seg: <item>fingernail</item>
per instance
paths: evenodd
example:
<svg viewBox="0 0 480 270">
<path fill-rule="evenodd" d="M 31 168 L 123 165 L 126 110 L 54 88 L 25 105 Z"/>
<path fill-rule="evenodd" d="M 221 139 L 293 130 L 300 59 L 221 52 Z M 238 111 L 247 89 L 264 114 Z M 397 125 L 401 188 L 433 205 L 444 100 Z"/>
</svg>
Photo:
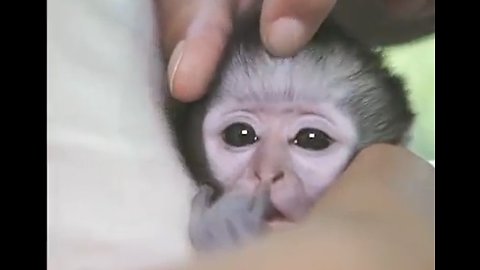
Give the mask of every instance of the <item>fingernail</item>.
<svg viewBox="0 0 480 270">
<path fill-rule="evenodd" d="M 175 75 L 178 68 L 183 57 L 183 50 L 185 41 L 183 40 L 179 42 L 173 51 L 169 62 L 167 71 L 168 75 L 169 85 L 169 89 L 171 93 L 174 92 L 174 87 L 173 89 L 174 83 Z"/>
<path fill-rule="evenodd" d="M 267 34 L 266 41 L 266 45 L 270 52 L 275 55 L 281 57 L 291 56 L 301 45 L 305 36 L 306 31 L 304 25 L 299 21 L 293 18 L 280 18 L 272 24 L 270 29 Z"/>
</svg>

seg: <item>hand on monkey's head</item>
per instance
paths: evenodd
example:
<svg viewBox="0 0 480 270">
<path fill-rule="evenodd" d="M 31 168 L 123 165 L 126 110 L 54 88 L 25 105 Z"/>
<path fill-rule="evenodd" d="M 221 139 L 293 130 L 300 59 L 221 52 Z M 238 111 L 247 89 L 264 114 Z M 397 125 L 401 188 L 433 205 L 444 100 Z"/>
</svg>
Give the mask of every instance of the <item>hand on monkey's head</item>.
<svg viewBox="0 0 480 270">
<path fill-rule="evenodd" d="M 227 0 L 223 1 L 205 0 L 157 0 L 162 38 L 163 50 L 169 61 L 168 68 L 169 85 L 172 95 L 180 101 L 187 102 L 196 100 L 204 95 L 221 59 L 231 33 L 236 25 L 239 18 L 250 13 L 261 11 L 260 25 L 263 43 L 272 54 L 279 56 L 288 56 L 292 55 L 304 46 L 311 38 L 332 9 L 336 0 L 267 0 L 263 1 L 251 0 Z"/>
<path fill-rule="evenodd" d="M 294 55 L 305 46 L 324 21 L 334 9 L 337 0 L 226 0 L 222 1 L 208 0 L 157 0 L 162 40 L 163 52 L 169 62 L 168 67 L 169 88 L 174 98 L 184 102 L 194 101 L 202 97 L 207 91 L 207 87 L 213 78 L 234 28 L 240 23 L 239 19 L 251 13 L 260 12 L 260 30 L 263 44 L 272 55 L 284 57 Z M 374 38 L 389 43 L 393 40 L 404 41 L 423 35 L 425 31 L 410 30 L 410 22 L 402 23 L 390 21 L 391 17 L 414 22 L 425 19 L 430 25 L 430 17 L 434 17 L 435 9 L 435 0 L 384 0 L 380 2 L 363 0 L 362 4 L 365 10 L 373 10 L 378 9 L 378 3 L 385 14 L 377 14 L 372 17 L 379 18 L 375 25 L 395 24 L 386 29 L 378 29 L 376 36 L 388 36 Z M 371 39 L 371 33 L 365 29 L 372 29 L 371 14 L 358 14 L 356 1 L 343 1 L 340 9 L 348 9 L 345 25 L 356 25 L 353 29 L 363 33 L 352 33 L 356 35 L 367 35 L 366 39 Z M 353 16 L 369 22 L 358 25 L 357 21 L 350 21 Z M 430 32 L 430 26 L 426 32 Z"/>
</svg>

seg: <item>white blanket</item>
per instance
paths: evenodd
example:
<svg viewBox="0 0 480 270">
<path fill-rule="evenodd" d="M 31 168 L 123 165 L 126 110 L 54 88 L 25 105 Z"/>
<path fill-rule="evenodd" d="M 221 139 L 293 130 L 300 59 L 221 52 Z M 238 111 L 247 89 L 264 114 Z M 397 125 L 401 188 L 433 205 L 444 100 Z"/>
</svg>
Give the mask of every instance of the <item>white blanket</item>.
<svg viewBox="0 0 480 270">
<path fill-rule="evenodd" d="M 181 169 L 166 135 L 160 131 L 165 129 L 165 121 L 161 116 L 151 96 L 160 90 L 161 67 L 159 61 L 156 32 L 151 0 L 48 0 L 48 35 L 47 39 L 48 71 L 48 268 L 65 270 L 74 269 L 138 269 L 143 266 L 158 265 L 185 258 L 189 251 L 186 229 L 191 191 L 190 182 Z"/>
</svg>

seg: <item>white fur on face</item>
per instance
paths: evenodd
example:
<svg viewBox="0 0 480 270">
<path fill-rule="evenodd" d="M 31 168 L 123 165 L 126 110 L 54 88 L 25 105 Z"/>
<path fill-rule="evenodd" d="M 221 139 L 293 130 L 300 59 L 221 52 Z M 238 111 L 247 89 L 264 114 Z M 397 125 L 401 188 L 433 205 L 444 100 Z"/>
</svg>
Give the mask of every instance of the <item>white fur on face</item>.
<svg viewBox="0 0 480 270">
<path fill-rule="evenodd" d="M 334 180 L 348 162 L 358 142 L 358 135 L 354 121 L 338 105 L 356 86 L 345 78 L 361 69 L 361 64 L 350 55 L 327 48 L 319 48 L 326 56 L 321 58 L 319 52 L 303 51 L 294 57 L 285 59 L 273 58 L 262 49 L 247 51 L 241 47 L 224 69 L 221 80 L 211 101 L 203 125 L 203 136 L 205 141 L 206 155 L 214 177 L 228 189 L 242 189 L 252 193 L 258 183 L 258 175 L 262 174 L 261 170 L 270 171 L 264 175 L 274 175 L 277 170 L 283 172 L 286 176 L 272 185 L 271 198 L 276 207 L 293 220 L 305 215 L 324 189 Z M 241 150 L 227 146 L 222 137 L 223 129 L 235 122 L 246 122 L 253 127 L 260 138 L 258 142 Z M 316 128 L 328 134 L 335 141 L 332 145 L 322 151 L 310 151 L 291 144 L 291 139 L 303 128 Z"/>
</svg>

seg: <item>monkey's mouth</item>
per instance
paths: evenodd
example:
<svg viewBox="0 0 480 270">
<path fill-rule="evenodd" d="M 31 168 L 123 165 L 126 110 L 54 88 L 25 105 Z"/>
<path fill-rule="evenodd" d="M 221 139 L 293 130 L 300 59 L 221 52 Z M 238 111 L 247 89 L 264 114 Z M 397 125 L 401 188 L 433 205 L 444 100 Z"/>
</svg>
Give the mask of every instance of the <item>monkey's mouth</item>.
<svg viewBox="0 0 480 270">
<path fill-rule="evenodd" d="M 293 222 L 274 206 L 272 204 L 269 208 L 269 209 L 266 214 L 265 219 L 267 222 L 268 223 L 285 222 L 289 222 L 289 223 Z"/>
<path fill-rule="evenodd" d="M 269 229 L 273 231 L 276 231 L 290 228 L 295 223 L 287 217 L 277 209 L 273 207 L 271 211 L 268 214 L 266 219 Z"/>
<path fill-rule="evenodd" d="M 273 230 L 284 229 L 292 226 L 295 222 L 292 218 L 285 214 L 275 206 L 273 202 L 270 200 L 264 216 L 264 218 L 270 230 Z"/>
</svg>

